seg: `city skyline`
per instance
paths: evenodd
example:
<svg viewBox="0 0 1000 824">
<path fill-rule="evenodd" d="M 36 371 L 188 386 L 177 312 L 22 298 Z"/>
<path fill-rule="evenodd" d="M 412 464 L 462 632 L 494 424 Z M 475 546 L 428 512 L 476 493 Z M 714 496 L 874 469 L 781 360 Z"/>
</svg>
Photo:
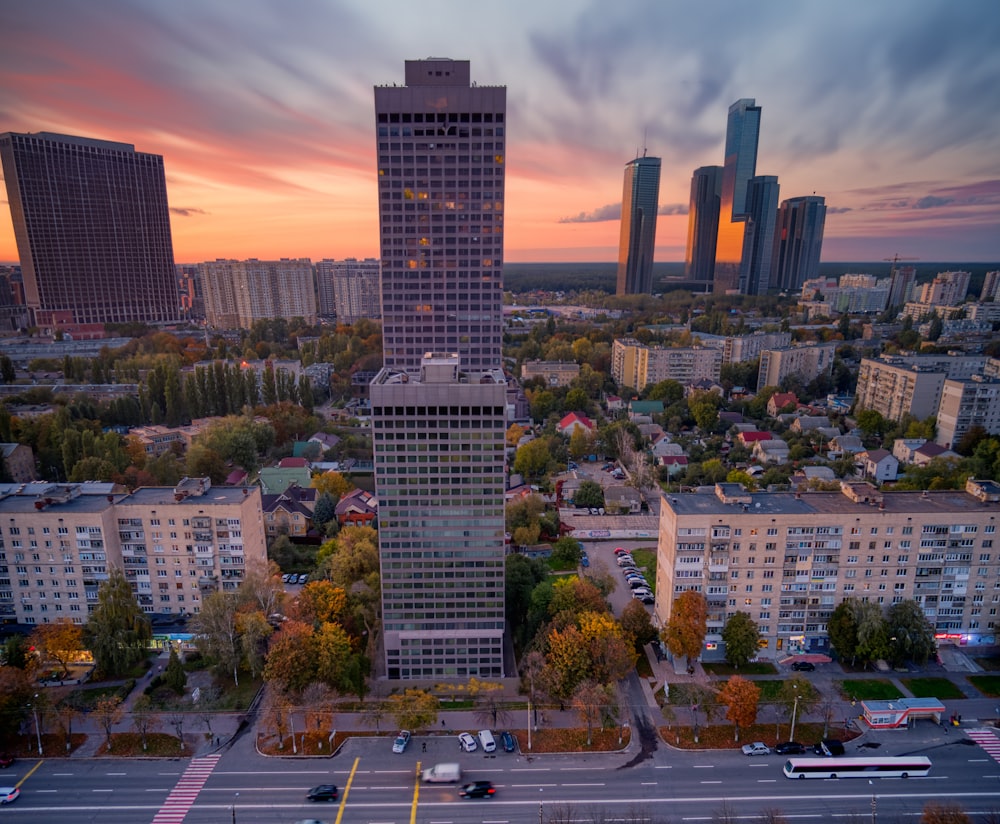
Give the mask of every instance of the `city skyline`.
<svg viewBox="0 0 1000 824">
<path fill-rule="evenodd" d="M 403 57 L 438 54 L 474 61 L 476 83 L 508 86 L 510 120 L 518 138 L 507 154 L 507 261 L 615 261 L 618 244 L 622 160 L 644 147 L 663 160 L 656 260 L 684 261 L 691 176 L 695 168 L 718 163 L 724 153 L 725 113 L 734 100 L 752 96 L 767 112 L 756 165 L 760 173 L 780 175 L 783 197 L 823 195 L 828 204 L 823 260 L 876 260 L 897 254 L 929 260 L 991 261 L 1000 258 L 1000 82 L 1000 60 L 992 46 L 1000 30 L 1000 17 L 985 0 L 950 6 L 930 0 L 909 3 L 906 12 L 854 1 L 836 6 L 694 7 L 637 0 L 607 8 L 592 2 L 566 2 L 553 9 L 516 0 L 488 18 L 481 11 L 444 0 L 422 5 L 300 2 L 289 9 L 254 0 L 235 13 L 222 3 L 139 4 L 117 0 L 100 5 L 61 1 L 7 8 L 0 57 L 0 131 L 47 131 L 134 144 L 138 150 L 165 156 L 176 260 L 372 257 L 378 251 L 378 211 L 372 185 L 377 163 L 370 131 L 372 87 L 393 82 Z M 0 228 L 0 261 L 18 260 L 6 202 Z"/>
</svg>

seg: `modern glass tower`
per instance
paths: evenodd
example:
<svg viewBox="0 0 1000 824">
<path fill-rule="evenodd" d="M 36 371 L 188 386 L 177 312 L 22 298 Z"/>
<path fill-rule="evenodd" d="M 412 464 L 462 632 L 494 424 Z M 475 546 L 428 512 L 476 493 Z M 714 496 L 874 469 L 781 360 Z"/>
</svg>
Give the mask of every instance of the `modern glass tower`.
<svg viewBox="0 0 1000 824">
<path fill-rule="evenodd" d="M 779 199 L 779 185 L 777 176 L 754 176 L 749 182 L 747 189 L 747 201 L 745 222 L 744 249 L 741 265 L 739 291 L 743 294 L 762 295 L 768 293 L 774 247 L 775 228 Z"/>
<path fill-rule="evenodd" d="M 25 299 L 37 326 L 73 329 L 113 322 L 168 322 L 178 320 L 180 308 L 162 156 L 138 152 L 129 144 L 48 133 L 27 134 L 7 133 L 0 135 L 0 152 L 24 281 Z"/>
<path fill-rule="evenodd" d="M 652 271 L 654 255 L 661 159 L 643 155 L 625 165 L 618 268 L 616 295 L 652 294 Z"/>
<path fill-rule="evenodd" d="M 714 292 L 737 291 L 739 283 L 747 215 L 747 195 L 750 178 L 755 177 L 761 113 L 761 107 L 757 106 L 754 99 L 740 99 L 729 107 L 721 195 L 719 226 L 714 273 Z"/>
<path fill-rule="evenodd" d="M 501 367 L 503 234 L 506 88 L 470 84 L 470 62 L 435 58 L 405 62 L 405 85 L 375 87 L 381 253 L 384 366 L 370 387 L 379 522 L 385 675 L 393 679 L 504 677 L 504 530 L 505 380 Z"/>
<path fill-rule="evenodd" d="M 692 178 L 689 211 L 688 233 L 685 264 L 685 278 L 690 281 L 705 283 L 711 283 L 713 278 L 720 212 L 721 185 L 723 168 L 719 166 L 707 166 L 696 169 Z"/>
<path fill-rule="evenodd" d="M 772 265 L 771 287 L 790 292 L 799 291 L 806 280 L 818 277 L 826 213 L 825 198 L 817 196 L 803 196 L 784 200 L 778 211 Z"/>
</svg>

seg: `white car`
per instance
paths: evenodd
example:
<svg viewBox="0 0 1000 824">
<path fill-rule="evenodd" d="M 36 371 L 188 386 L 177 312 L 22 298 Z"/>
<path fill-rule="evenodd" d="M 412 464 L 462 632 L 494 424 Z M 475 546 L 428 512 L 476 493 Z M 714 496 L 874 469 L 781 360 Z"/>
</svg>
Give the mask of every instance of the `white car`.
<svg viewBox="0 0 1000 824">
<path fill-rule="evenodd" d="M 0 787 L 0 804 L 4 804 L 11 803 L 19 797 L 21 791 L 16 787 Z"/>
<path fill-rule="evenodd" d="M 474 737 L 470 734 L 466 732 L 461 732 L 458 737 L 462 750 L 469 753 L 476 751 L 478 746 Z"/>
<path fill-rule="evenodd" d="M 393 753 L 404 753 L 411 739 L 411 733 L 406 730 L 401 730 L 398 734 L 394 741 L 392 749 Z"/>
<path fill-rule="evenodd" d="M 748 756 L 765 755 L 769 755 L 771 752 L 770 748 L 762 742 L 755 742 L 741 746 L 743 754 Z"/>
</svg>

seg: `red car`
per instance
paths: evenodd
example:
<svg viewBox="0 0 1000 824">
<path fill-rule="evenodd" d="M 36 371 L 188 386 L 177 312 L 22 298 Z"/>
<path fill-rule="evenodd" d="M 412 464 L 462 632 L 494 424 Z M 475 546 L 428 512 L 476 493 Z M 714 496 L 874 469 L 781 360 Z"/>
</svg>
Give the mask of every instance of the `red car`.
<svg viewBox="0 0 1000 824">
<path fill-rule="evenodd" d="M 0 768 L 7 768 L 11 766 L 16 760 L 14 756 L 7 753 L 0 753 Z"/>
</svg>

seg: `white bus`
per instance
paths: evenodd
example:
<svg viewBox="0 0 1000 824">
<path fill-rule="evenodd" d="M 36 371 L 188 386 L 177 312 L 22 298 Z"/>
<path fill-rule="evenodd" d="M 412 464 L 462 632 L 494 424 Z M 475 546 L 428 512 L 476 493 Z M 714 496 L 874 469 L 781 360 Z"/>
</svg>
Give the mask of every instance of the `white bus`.
<svg viewBox="0 0 1000 824">
<path fill-rule="evenodd" d="M 783 771 L 786 778 L 882 778 L 906 778 L 912 776 L 925 776 L 930 772 L 931 762 L 929 758 L 922 756 L 905 756 L 899 757 L 831 758 L 792 758 L 786 761 Z"/>
</svg>

